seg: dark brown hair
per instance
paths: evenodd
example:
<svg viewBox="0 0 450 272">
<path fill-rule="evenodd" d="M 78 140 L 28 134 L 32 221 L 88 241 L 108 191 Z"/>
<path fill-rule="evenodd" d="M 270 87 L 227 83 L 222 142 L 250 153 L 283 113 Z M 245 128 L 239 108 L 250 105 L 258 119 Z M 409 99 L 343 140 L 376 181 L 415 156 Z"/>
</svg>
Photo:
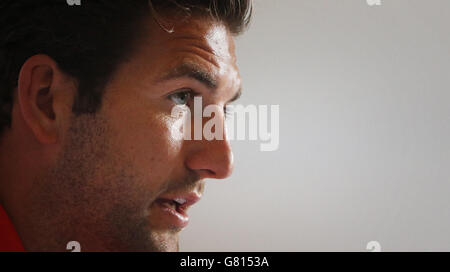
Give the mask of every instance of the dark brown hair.
<svg viewBox="0 0 450 272">
<path fill-rule="evenodd" d="M 69 6 L 66 0 L 1 0 L 0 5 L 0 133 L 11 124 L 12 94 L 17 85 L 19 71 L 26 60 L 35 54 L 45 54 L 51 57 L 57 62 L 60 69 L 77 80 L 78 92 L 73 109 L 75 114 L 95 113 L 100 106 L 104 87 L 120 63 L 130 55 L 144 29 L 144 21 L 147 17 L 154 18 L 159 22 L 159 15 L 181 13 L 191 16 L 200 15 L 224 22 L 233 34 L 240 34 L 249 24 L 252 11 L 252 0 L 85 0 L 81 0 L 81 6 Z"/>
</svg>

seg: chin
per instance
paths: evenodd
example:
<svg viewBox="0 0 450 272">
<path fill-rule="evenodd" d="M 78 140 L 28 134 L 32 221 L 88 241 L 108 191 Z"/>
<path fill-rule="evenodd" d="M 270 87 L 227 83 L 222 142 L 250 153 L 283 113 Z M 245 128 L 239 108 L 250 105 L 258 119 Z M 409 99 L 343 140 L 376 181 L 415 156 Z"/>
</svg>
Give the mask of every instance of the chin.
<svg viewBox="0 0 450 272">
<path fill-rule="evenodd" d="M 167 231 L 169 232 L 154 234 L 152 236 L 152 240 L 156 250 L 154 251 L 165 252 L 178 252 L 179 250 L 179 240 L 178 233 L 175 233 L 171 231 Z"/>
</svg>

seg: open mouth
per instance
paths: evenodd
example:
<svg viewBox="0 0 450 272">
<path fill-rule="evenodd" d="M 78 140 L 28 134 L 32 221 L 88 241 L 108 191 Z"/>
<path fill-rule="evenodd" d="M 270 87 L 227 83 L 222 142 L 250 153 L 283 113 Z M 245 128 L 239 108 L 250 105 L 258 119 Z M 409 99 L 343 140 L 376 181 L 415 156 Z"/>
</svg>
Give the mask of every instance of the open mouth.
<svg viewBox="0 0 450 272">
<path fill-rule="evenodd" d="M 159 204 L 163 207 L 173 210 L 182 215 L 186 216 L 187 204 L 186 206 L 187 200 L 183 199 L 184 198 L 170 199 L 163 199 L 161 198 L 157 200 L 158 204 Z"/>
<path fill-rule="evenodd" d="M 189 217 L 187 213 L 188 208 L 200 200 L 201 195 L 195 192 L 186 192 L 188 193 L 168 194 L 164 195 L 154 201 L 153 206 L 154 209 L 152 213 L 154 219 L 152 223 L 162 228 L 168 227 L 173 228 L 181 229 L 187 226 L 189 221 Z"/>
</svg>

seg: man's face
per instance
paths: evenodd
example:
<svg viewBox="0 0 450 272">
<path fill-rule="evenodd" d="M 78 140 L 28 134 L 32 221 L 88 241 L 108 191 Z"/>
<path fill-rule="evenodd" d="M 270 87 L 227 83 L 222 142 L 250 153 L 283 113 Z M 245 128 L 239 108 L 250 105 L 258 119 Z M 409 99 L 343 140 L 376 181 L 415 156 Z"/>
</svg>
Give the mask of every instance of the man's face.
<svg viewBox="0 0 450 272">
<path fill-rule="evenodd" d="M 202 97 L 203 106 L 216 105 L 222 108 L 237 96 L 240 88 L 240 79 L 235 60 L 233 37 L 222 23 L 192 17 L 188 23 L 176 24 L 173 33 L 168 33 L 152 22 L 148 30 L 148 37 L 142 42 L 131 57 L 121 65 L 105 89 L 101 108 L 97 114 L 74 117 L 62 142 L 63 147 L 54 166 L 46 175 L 35 182 L 34 201 L 31 213 L 40 219 L 34 222 L 49 229 L 59 228 L 53 232 L 58 234 L 48 238 L 64 250 L 67 242 L 74 240 L 79 241 L 83 250 L 121 250 L 142 251 L 146 250 L 169 251 L 178 250 L 178 233 L 187 225 L 186 209 L 202 196 L 205 178 L 224 178 L 232 174 L 233 160 L 230 145 L 224 134 L 224 140 L 184 140 L 174 135 L 173 127 L 181 116 L 171 116 L 173 107 L 188 108 L 193 112 L 193 95 Z M 219 120 L 224 121 L 224 114 L 220 113 Z"/>
</svg>

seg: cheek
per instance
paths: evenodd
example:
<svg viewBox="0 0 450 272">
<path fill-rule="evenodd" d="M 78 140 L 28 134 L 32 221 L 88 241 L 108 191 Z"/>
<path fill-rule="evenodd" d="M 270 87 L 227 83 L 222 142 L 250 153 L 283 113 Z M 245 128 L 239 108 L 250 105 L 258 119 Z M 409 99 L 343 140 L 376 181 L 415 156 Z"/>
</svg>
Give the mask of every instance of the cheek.
<svg viewBox="0 0 450 272">
<path fill-rule="evenodd" d="M 170 175 L 177 166 L 182 163 L 181 148 L 181 140 L 177 138 L 173 131 L 175 120 L 154 112 L 147 114 L 147 119 L 141 115 L 140 118 L 136 116 L 117 128 L 118 131 L 115 137 L 115 145 L 123 160 L 131 163 L 134 170 L 138 172 L 140 176 L 147 180 L 151 180 L 152 186 L 158 186 L 170 179 Z"/>
<path fill-rule="evenodd" d="M 122 166 L 126 166 L 139 180 L 138 188 L 132 190 L 141 190 L 154 193 L 164 187 L 166 183 L 173 179 L 173 173 L 176 173 L 175 169 L 183 165 L 183 161 L 181 149 L 181 141 L 175 138 L 172 131 L 173 124 L 176 120 L 170 116 L 170 112 L 165 112 L 158 103 L 158 101 L 152 101 L 140 95 L 124 95 L 124 92 L 111 92 L 105 101 L 102 112 L 107 118 L 111 124 L 112 130 L 112 142 L 111 147 L 116 155 L 116 161 L 115 165 Z"/>
</svg>

